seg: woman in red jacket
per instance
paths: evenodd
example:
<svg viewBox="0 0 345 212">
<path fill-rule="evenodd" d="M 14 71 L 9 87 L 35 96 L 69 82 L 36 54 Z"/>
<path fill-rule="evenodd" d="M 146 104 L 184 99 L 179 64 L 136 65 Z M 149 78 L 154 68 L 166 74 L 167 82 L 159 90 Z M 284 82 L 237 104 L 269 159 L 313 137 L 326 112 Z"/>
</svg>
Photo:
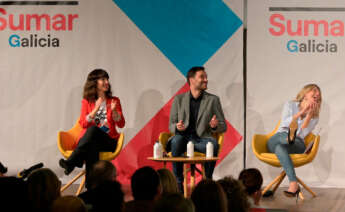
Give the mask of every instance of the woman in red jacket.
<svg viewBox="0 0 345 212">
<path fill-rule="evenodd" d="M 109 76 L 107 72 L 101 69 L 94 69 L 88 76 L 84 88 L 80 119 L 79 122 L 83 129 L 79 138 L 78 144 L 71 155 L 67 160 L 60 159 L 59 164 L 61 167 L 65 169 L 65 174 L 67 175 L 73 171 L 74 167 L 82 167 L 85 160 L 86 165 L 86 175 L 94 163 L 99 160 L 99 152 L 113 152 L 115 151 L 119 134 L 116 129 L 116 127 L 123 128 L 125 123 L 119 98 L 112 96 L 111 87 L 109 81 Z"/>
</svg>

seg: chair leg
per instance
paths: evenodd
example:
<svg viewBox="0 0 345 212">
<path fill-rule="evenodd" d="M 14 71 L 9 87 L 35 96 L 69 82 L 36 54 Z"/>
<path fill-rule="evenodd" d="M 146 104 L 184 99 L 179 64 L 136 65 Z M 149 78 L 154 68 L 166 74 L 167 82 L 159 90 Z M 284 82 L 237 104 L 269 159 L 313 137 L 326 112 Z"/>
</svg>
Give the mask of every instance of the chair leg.
<svg viewBox="0 0 345 212">
<path fill-rule="evenodd" d="M 304 200 L 304 196 L 302 192 L 300 192 L 299 195 L 300 199 L 303 200 Z"/>
<path fill-rule="evenodd" d="M 60 192 L 63 192 L 65 190 L 78 179 L 84 175 L 85 174 L 85 170 L 82 171 L 69 182 L 64 186 L 60 189 Z"/>
<path fill-rule="evenodd" d="M 195 167 L 195 171 L 199 173 L 201 176 L 202 174 L 202 169 L 200 170 L 196 165 Z"/>
<path fill-rule="evenodd" d="M 76 196 L 78 196 L 81 192 L 84 187 L 86 179 L 86 176 L 84 176 L 80 185 L 76 193 Z"/>
<path fill-rule="evenodd" d="M 183 165 L 183 170 L 184 182 L 184 186 L 183 184 L 184 188 L 184 196 L 186 199 L 188 195 L 187 190 L 187 165 L 185 162 Z"/>
<path fill-rule="evenodd" d="M 282 182 L 286 176 L 285 170 L 283 175 L 279 180 L 274 187 L 272 191 L 273 193 L 274 194 L 277 189 Z"/>
<path fill-rule="evenodd" d="M 202 172 L 202 179 L 206 179 L 205 171 L 205 167 L 204 164 L 201 164 Z"/>
<path fill-rule="evenodd" d="M 191 164 L 191 173 L 190 184 L 191 184 L 190 188 L 190 192 L 191 194 L 193 190 L 195 185 L 195 167 L 196 169 L 195 164 Z"/>
<path fill-rule="evenodd" d="M 263 195 L 275 184 L 278 183 L 281 179 L 282 178 L 283 178 L 285 173 L 283 170 L 279 176 L 278 176 L 267 186 L 266 187 L 262 192 L 262 196 Z"/>
<path fill-rule="evenodd" d="M 183 167 L 184 185 L 184 195 L 186 199 L 188 196 L 188 189 L 187 178 L 189 170 L 191 172 L 190 179 L 190 193 L 192 192 L 195 186 L 195 172 L 199 172 L 202 176 L 203 179 L 205 179 L 205 170 L 203 164 L 201 164 L 202 170 L 201 168 L 201 172 L 196 166 L 198 164 L 190 164 L 190 168 L 188 168 L 188 164 L 184 164 Z"/>
<path fill-rule="evenodd" d="M 311 193 L 313 197 L 316 197 L 317 195 L 304 183 L 301 179 L 297 177 L 297 181 L 309 192 Z"/>
</svg>

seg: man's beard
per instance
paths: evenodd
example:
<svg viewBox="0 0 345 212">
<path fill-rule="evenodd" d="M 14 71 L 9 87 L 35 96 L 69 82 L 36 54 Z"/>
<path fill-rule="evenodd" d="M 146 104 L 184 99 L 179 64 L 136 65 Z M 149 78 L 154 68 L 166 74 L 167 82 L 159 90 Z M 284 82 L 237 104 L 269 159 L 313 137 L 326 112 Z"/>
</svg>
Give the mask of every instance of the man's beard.
<svg viewBox="0 0 345 212">
<path fill-rule="evenodd" d="M 203 86 L 204 84 L 205 83 L 201 83 L 197 88 L 198 90 L 203 91 L 207 90 L 207 83 L 206 86 Z"/>
</svg>

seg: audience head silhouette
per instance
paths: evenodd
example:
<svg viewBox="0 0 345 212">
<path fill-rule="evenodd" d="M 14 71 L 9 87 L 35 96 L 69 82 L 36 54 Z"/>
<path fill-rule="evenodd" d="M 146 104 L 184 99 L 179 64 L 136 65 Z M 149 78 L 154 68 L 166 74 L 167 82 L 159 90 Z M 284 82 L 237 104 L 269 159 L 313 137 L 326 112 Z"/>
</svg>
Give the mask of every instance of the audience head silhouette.
<svg viewBox="0 0 345 212">
<path fill-rule="evenodd" d="M 162 193 L 178 193 L 179 191 L 176 178 L 175 177 L 171 171 L 167 169 L 160 169 L 158 170 L 157 170 L 160 180 L 162 187 Z"/>
<path fill-rule="evenodd" d="M 206 179 L 199 182 L 199 183 L 195 188 L 192 193 L 191 198 L 195 206 L 195 211 L 198 212 L 207 212 L 211 211 L 216 212 L 226 212 L 227 210 L 227 200 L 224 192 L 221 186 L 216 182 L 210 179 Z"/>
<path fill-rule="evenodd" d="M 110 208 L 114 211 L 121 211 L 123 210 L 124 202 L 124 194 L 121 188 L 121 184 L 116 181 L 105 181 L 97 186 L 96 188 L 87 191 L 79 195 L 79 196 L 85 203 L 88 207 L 91 207 L 92 211 L 106 211 Z"/>
<path fill-rule="evenodd" d="M 193 202 L 189 199 L 185 199 L 183 195 L 180 193 L 164 193 L 161 198 L 158 199 L 156 203 L 154 208 L 154 212 L 193 212 L 195 211 Z"/>
<path fill-rule="evenodd" d="M 27 200 L 27 189 L 26 182 L 19 178 L 13 177 L 0 177 L 0 200 L 1 206 L 0 208 L 5 210 L 6 208 L 10 208 L 12 212 L 13 211 L 23 211 L 27 210 L 28 201 Z"/>
<path fill-rule="evenodd" d="M 249 210 L 249 203 L 245 191 L 244 187 L 240 181 L 233 178 L 233 177 L 229 176 L 217 181 L 222 187 L 226 195 L 228 202 L 228 211 L 245 212 Z"/>
<path fill-rule="evenodd" d="M 60 197 L 53 202 L 52 209 L 51 211 L 54 212 L 87 212 L 87 210 L 86 206 L 83 201 L 79 198 L 75 196 L 67 195 L 69 196 L 66 196 Z"/>
<path fill-rule="evenodd" d="M 99 160 L 101 161 L 98 161 L 93 165 L 91 169 L 88 177 L 89 179 L 89 188 L 91 189 L 96 188 L 96 187 L 104 182 L 108 181 L 112 181 L 116 180 L 116 169 L 114 165 L 109 161 L 103 160 Z"/>
<path fill-rule="evenodd" d="M 248 196 L 253 200 L 255 205 L 259 205 L 260 200 L 262 195 L 261 190 L 261 188 L 263 183 L 263 179 L 262 175 L 259 170 L 254 168 L 252 168 L 248 169 L 242 170 L 239 176 L 239 180 L 241 181 L 245 188 L 245 190 Z"/>
<path fill-rule="evenodd" d="M 131 178 L 131 184 L 132 194 L 135 200 L 153 200 L 157 198 L 161 193 L 161 186 L 159 177 L 158 173 L 152 168 L 147 166 L 139 169 L 135 171 Z"/>
<path fill-rule="evenodd" d="M 47 168 L 42 168 L 34 171 L 29 175 L 27 180 L 28 198 L 30 204 L 33 211 L 46 211 L 50 210 L 50 208 L 54 200 L 60 197 L 60 192 L 61 182 L 53 171 Z"/>
</svg>

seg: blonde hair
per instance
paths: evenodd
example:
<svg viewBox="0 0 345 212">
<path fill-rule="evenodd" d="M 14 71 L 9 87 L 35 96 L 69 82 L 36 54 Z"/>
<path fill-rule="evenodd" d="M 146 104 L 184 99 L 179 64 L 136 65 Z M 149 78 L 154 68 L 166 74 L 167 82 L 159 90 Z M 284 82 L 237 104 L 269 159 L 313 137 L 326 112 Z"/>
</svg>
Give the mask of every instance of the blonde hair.
<svg viewBox="0 0 345 212">
<path fill-rule="evenodd" d="M 321 91 L 320 87 L 316 84 L 307 84 L 300 90 L 295 99 L 296 102 L 299 102 L 300 105 L 303 101 L 306 94 L 311 91 L 317 89 L 319 91 L 320 95 L 319 107 L 317 109 L 313 117 L 319 117 L 319 115 L 322 99 Z"/>
<path fill-rule="evenodd" d="M 179 192 L 177 184 L 177 181 L 175 177 L 171 172 L 170 170 L 166 169 L 160 169 L 158 170 L 157 170 L 161 183 L 163 189 L 163 193 L 177 193 Z"/>
</svg>

